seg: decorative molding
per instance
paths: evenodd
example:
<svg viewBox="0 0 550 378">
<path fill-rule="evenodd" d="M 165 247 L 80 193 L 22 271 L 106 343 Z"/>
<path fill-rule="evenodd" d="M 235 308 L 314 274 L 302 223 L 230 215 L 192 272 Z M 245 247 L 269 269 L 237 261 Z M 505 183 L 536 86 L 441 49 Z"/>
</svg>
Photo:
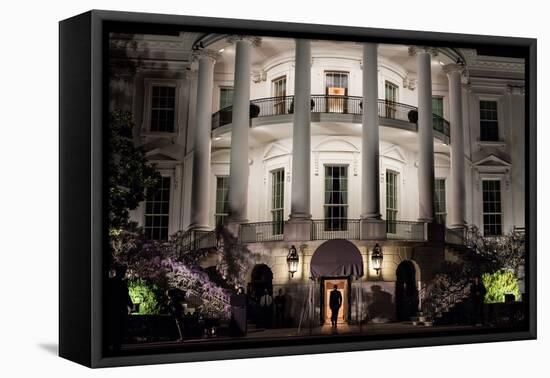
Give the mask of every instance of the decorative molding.
<svg viewBox="0 0 550 378">
<path fill-rule="evenodd" d="M 267 72 L 264 70 L 256 70 L 252 72 L 252 81 L 255 83 L 265 82 L 267 78 Z"/>
<path fill-rule="evenodd" d="M 414 79 L 409 76 L 407 76 L 403 78 L 403 87 L 411 90 L 415 90 L 416 89 L 417 81 L 414 77 Z"/>
</svg>

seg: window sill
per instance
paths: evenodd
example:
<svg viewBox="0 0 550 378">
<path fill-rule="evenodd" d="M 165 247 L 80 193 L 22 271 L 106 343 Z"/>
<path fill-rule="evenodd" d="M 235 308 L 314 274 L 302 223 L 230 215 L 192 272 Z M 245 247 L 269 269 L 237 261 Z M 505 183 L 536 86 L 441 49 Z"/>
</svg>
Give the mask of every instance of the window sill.
<svg viewBox="0 0 550 378">
<path fill-rule="evenodd" d="M 507 143 L 504 141 L 484 141 L 478 140 L 477 143 L 480 147 L 505 147 Z"/>
</svg>

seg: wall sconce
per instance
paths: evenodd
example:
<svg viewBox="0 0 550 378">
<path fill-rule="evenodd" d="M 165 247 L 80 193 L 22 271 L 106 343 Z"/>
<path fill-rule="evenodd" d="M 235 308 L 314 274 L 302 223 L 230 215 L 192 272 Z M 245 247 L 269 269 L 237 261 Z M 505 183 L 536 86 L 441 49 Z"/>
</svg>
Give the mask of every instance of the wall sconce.
<svg viewBox="0 0 550 378">
<path fill-rule="evenodd" d="M 372 265 L 377 275 L 378 275 L 381 268 L 383 259 L 383 255 L 382 250 L 378 243 L 376 243 L 374 247 L 373 252 L 371 258 Z"/>
<path fill-rule="evenodd" d="M 297 251 L 294 245 L 292 245 L 289 250 L 289 252 L 287 256 L 287 261 L 289 272 L 291 275 L 292 278 L 294 274 L 298 270 L 299 258 Z"/>
</svg>

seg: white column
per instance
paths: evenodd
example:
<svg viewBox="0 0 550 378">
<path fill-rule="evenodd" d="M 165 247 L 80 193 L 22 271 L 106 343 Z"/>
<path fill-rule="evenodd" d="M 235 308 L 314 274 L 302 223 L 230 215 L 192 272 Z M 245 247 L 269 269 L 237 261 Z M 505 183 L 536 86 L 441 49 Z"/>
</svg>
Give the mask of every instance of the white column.
<svg viewBox="0 0 550 378">
<path fill-rule="evenodd" d="M 239 223 L 247 222 L 247 206 L 249 175 L 249 138 L 250 116 L 250 91 L 251 69 L 251 61 L 252 43 L 257 44 L 256 40 L 245 37 L 234 37 L 231 41 L 235 43 L 235 60 L 234 89 L 232 111 L 231 145 L 230 158 L 230 169 L 228 203 L 229 207 L 229 216 L 230 222 Z"/>
<path fill-rule="evenodd" d="M 449 64 L 444 67 L 444 71 L 447 73 L 449 86 L 450 120 L 451 169 L 451 203 L 449 228 L 462 228 L 466 225 L 465 218 L 466 201 L 465 190 L 465 171 L 464 140 L 462 98 L 462 87 L 461 80 L 463 65 Z"/>
<path fill-rule="evenodd" d="M 418 93 L 418 176 L 419 202 L 419 221 L 426 222 L 433 222 L 434 216 L 434 144 L 433 127 L 432 94 L 431 67 L 431 54 L 436 54 L 435 49 L 423 48 L 411 48 L 410 52 L 416 54 L 418 74 L 418 81 L 417 85 Z"/>
<path fill-rule="evenodd" d="M 211 143 L 212 96 L 213 92 L 213 78 L 215 59 L 217 54 L 213 52 L 205 50 L 201 50 L 195 54 L 199 61 L 197 87 L 197 101 L 195 119 L 194 146 L 193 163 L 192 168 L 193 172 L 191 194 L 191 220 L 189 228 L 194 229 L 209 229 L 209 216 L 210 212 L 209 195 L 210 173 Z"/>
<path fill-rule="evenodd" d="M 291 207 L 290 220 L 302 220 L 311 218 L 310 203 L 310 156 L 311 152 L 310 141 L 310 128 L 311 110 L 310 106 L 311 96 L 311 46 L 309 40 L 297 39 L 296 44 L 295 81 L 293 127 L 292 172 Z"/>
<path fill-rule="evenodd" d="M 379 149 L 378 101 L 378 77 L 377 54 L 377 44 L 371 43 L 365 43 L 363 46 L 363 65 L 362 88 L 363 99 L 362 132 L 362 165 L 361 188 L 361 219 L 381 219 L 380 208 Z"/>
<path fill-rule="evenodd" d="M 511 169 L 511 182 L 513 205 L 513 214 L 512 221 L 514 227 L 525 228 L 525 204 L 526 188 L 525 175 L 526 167 L 525 163 L 527 158 L 525 152 L 525 91 L 524 87 L 509 87 L 511 124 L 510 131 L 510 140 L 512 164 Z"/>
</svg>

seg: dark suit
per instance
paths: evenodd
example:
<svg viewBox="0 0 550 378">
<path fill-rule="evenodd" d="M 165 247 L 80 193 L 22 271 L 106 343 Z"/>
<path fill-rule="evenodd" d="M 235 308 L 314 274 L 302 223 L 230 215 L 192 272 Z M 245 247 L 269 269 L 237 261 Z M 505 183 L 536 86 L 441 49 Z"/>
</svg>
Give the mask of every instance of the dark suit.
<svg viewBox="0 0 550 378">
<path fill-rule="evenodd" d="M 336 325 L 336 324 L 338 317 L 339 308 L 341 307 L 342 303 L 342 296 L 340 292 L 336 289 L 335 289 L 331 291 L 329 301 L 329 306 L 331 310 L 331 321 L 332 325 Z"/>
</svg>

